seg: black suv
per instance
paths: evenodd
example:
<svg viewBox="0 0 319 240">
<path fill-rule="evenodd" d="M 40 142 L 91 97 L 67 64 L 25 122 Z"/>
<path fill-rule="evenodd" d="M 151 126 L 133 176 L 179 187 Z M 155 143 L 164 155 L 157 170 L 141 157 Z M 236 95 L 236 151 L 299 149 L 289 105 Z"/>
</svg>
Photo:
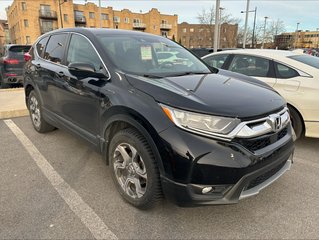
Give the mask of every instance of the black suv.
<svg viewBox="0 0 319 240">
<path fill-rule="evenodd" d="M 12 45 L 6 45 L 4 48 L 4 53 L 3 57 L 0 58 L 0 88 L 6 88 L 23 83 L 23 69 L 25 62 L 24 58 L 24 54 L 28 52 L 31 46 L 27 45 L 16 45 L 10 44 Z"/>
<path fill-rule="evenodd" d="M 30 51 L 31 59 L 25 64 L 25 89 L 26 101 L 34 127 L 40 134 L 59 128 L 66 129 L 86 140 L 100 152 L 110 168 L 115 185 L 123 198 L 136 207 L 144 208 L 150 206 L 164 195 L 182 206 L 195 205 L 236 203 L 241 199 L 254 195 L 277 179 L 290 168 L 294 149 L 293 132 L 285 100 L 273 90 L 248 81 L 218 74 L 186 49 L 166 38 L 134 31 L 75 28 L 54 31 L 41 36 Z M 184 61 L 158 61 L 157 53 L 170 51 L 178 54 Z"/>
</svg>

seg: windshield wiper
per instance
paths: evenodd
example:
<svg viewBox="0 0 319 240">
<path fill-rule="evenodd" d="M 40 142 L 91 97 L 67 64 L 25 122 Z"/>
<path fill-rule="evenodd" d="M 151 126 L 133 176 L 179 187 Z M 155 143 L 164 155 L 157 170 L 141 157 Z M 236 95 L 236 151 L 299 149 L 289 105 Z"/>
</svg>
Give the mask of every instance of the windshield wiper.
<svg viewBox="0 0 319 240">
<path fill-rule="evenodd" d="M 151 74 L 144 74 L 143 77 L 152 78 L 164 78 L 164 76 L 157 75 Z"/>
<path fill-rule="evenodd" d="M 182 72 L 170 75 L 167 77 L 175 77 L 179 76 L 192 75 L 208 74 L 212 73 L 210 72 L 198 72 L 190 71 L 188 72 Z"/>
</svg>

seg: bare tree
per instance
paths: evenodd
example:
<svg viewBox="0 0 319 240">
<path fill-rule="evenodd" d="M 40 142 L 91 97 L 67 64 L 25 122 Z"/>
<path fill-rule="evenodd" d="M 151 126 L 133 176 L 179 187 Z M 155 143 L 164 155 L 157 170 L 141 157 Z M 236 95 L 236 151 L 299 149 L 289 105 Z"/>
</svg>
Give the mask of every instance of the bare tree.
<svg viewBox="0 0 319 240">
<path fill-rule="evenodd" d="M 197 20 L 198 18 L 200 24 L 206 25 L 210 34 L 212 41 L 212 46 L 214 42 L 214 34 L 215 14 L 215 7 L 213 4 L 209 9 L 203 8 L 202 9 L 202 10 L 199 14 L 198 12 Z M 230 24 L 239 24 L 241 20 L 238 18 L 233 17 L 232 14 L 228 13 L 225 9 L 222 11 L 221 12 L 221 24 L 225 23 Z"/>
</svg>

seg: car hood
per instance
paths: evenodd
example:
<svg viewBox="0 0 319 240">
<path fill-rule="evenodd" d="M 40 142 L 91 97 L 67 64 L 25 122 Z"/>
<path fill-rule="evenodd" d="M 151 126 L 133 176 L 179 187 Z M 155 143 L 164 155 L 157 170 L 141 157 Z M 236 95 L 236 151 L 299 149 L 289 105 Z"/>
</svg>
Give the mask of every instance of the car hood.
<svg viewBox="0 0 319 240">
<path fill-rule="evenodd" d="M 215 74 L 199 74 L 197 75 L 189 75 L 176 77 L 154 78 L 143 77 L 134 75 L 126 75 L 127 81 L 137 89 L 151 96 L 158 102 L 178 108 L 196 112 L 221 116 L 232 117 L 237 117 L 243 119 L 251 118 L 259 116 L 264 116 L 268 114 L 279 110 L 286 104 L 284 100 L 281 96 L 271 89 L 254 84 L 247 81 L 241 81 L 236 78 Z"/>
</svg>

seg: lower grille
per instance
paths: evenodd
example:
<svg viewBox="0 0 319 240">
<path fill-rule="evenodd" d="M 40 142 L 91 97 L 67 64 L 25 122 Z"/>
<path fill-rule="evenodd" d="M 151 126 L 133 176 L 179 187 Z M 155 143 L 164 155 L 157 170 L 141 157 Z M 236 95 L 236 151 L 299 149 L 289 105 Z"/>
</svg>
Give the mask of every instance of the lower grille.
<svg viewBox="0 0 319 240">
<path fill-rule="evenodd" d="M 247 149 L 252 152 L 256 152 L 255 151 L 266 147 L 278 141 L 284 137 L 288 132 L 288 127 L 283 128 L 283 129 L 276 133 L 270 134 L 256 138 L 250 139 L 234 139 L 234 143 L 235 142 L 241 145 Z"/>
<path fill-rule="evenodd" d="M 250 182 L 246 189 L 247 190 L 252 188 L 262 183 L 273 176 L 274 175 L 287 163 L 285 162 L 284 162 L 279 165 L 263 174 L 257 177 L 251 181 Z"/>
</svg>

